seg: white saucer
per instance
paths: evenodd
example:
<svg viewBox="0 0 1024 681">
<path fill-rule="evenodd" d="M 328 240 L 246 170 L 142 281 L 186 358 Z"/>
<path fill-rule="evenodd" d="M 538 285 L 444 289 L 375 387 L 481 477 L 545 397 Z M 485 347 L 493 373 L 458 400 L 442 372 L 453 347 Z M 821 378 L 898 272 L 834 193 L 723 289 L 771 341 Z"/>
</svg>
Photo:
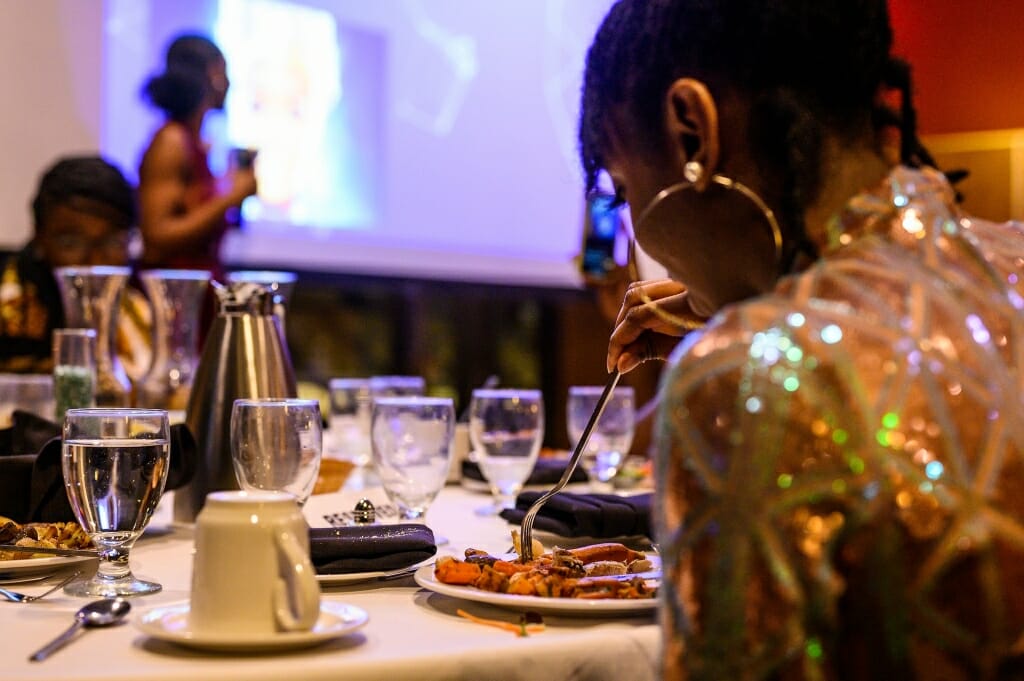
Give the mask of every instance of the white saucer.
<svg viewBox="0 0 1024 681">
<path fill-rule="evenodd" d="M 183 602 L 153 608 L 143 613 L 141 617 L 132 619 L 134 626 L 144 633 L 154 638 L 192 648 L 228 652 L 254 652 L 283 650 L 314 646 L 356 631 L 368 622 L 368 614 L 360 608 L 342 603 L 321 601 L 320 615 L 312 630 L 299 632 L 279 632 L 270 634 L 221 632 L 199 635 L 189 627 L 189 602 Z"/>
</svg>

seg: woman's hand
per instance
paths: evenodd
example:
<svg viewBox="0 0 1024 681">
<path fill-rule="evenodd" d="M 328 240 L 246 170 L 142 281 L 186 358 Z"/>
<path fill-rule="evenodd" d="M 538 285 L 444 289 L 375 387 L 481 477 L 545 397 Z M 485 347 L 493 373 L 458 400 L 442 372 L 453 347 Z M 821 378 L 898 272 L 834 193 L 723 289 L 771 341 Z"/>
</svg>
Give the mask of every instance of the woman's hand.
<svg viewBox="0 0 1024 681">
<path fill-rule="evenodd" d="M 694 312 L 690 304 L 686 288 L 672 279 L 633 282 L 627 290 L 609 341 L 607 360 L 607 371 L 617 368 L 622 374 L 630 371 L 645 361 L 653 359 L 665 360 L 688 330 L 658 314 L 659 309 L 672 317 L 677 317 L 696 322 L 704 322 L 706 318 Z"/>
<path fill-rule="evenodd" d="M 254 170 L 251 168 L 237 168 L 230 171 L 227 176 L 228 186 L 227 195 L 234 205 L 240 205 L 244 199 L 257 193 L 257 182 Z"/>
</svg>

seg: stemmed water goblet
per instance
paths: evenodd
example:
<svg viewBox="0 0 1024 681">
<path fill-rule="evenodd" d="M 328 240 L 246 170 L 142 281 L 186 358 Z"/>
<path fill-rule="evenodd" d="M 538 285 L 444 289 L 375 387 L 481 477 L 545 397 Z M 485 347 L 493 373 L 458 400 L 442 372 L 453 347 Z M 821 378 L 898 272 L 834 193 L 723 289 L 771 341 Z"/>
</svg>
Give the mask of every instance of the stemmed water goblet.
<svg viewBox="0 0 1024 681">
<path fill-rule="evenodd" d="M 329 429 L 332 446 L 329 452 L 360 467 L 368 466 L 371 460 L 370 441 L 370 421 L 371 399 L 368 379 L 352 378 L 332 378 L 328 384 L 330 403 Z"/>
<path fill-rule="evenodd" d="M 168 474 L 170 451 L 167 411 L 123 408 L 83 408 L 67 410 L 63 426 L 62 449 L 62 467 L 68 498 L 77 519 L 99 550 L 99 568 L 94 578 L 69 584 L 64 591 L 73 596 L 105 597 L 130 596 L 157 592 L 162 588 L 160 584 L 137 579 L 130 571 L 129 551 L 148 523 L 162 495 Z"/>
<path fill-rule="evenodd" d="M 231 442 L 232 460 L 239 485 L 244 490 L 269 490 L 286 492 L 294 496 L 300 507 L 307 501 L 316 482 L 322 453 L 322 430 L 320 409 L 318 400 L 287 398 L 235 399 L 231 416 Z"/>
<path fill-rule="evenodd" d="M 543 441 L 544 427 L 543 399 L 539 390 L 494 389 L 479 389 L 473 391 L 470 409 L 470 436 L 477 464 L 489 484 L 495 503 L 481 511 L 492 514 L 515 506 L 516 497 L 534 468 Z"/>
<path fill-rule="evenodd" d="M 424 377 L 418 376 L 388 375 L 390 376 L 374 376 L 369 379 L 369 390 L 372 398 L 402 396 L 420 396 L 424 395 L 426 385 Z"/>
<path fill-rule="evenodd" d="M 595 492 L 606 492 L 612 489 L 612 481 L 627 455 L 633 439 L 635 423 L 635 401 L 633 388 L 626 386 L 617 386 L 610 397 L 582 455 L 580 462 L 589 477 L 591 490 Z M 571 386 L 567 406 L 567 422 L 570 440 L 575 447 L 604 389 L 599 386 Z"/>
<path fill-rule="evenodd" d="M 447 477 L 455 419 L 453 400 L 449 398 L 431 398 L 415 396 L 376 398 L 373 403 L 371 425 L 373 459 L 385 493 L 398 508 L 402 519 L 416 521 L 421 520 L 427 509 L 444 485 Z"/>
</svg>

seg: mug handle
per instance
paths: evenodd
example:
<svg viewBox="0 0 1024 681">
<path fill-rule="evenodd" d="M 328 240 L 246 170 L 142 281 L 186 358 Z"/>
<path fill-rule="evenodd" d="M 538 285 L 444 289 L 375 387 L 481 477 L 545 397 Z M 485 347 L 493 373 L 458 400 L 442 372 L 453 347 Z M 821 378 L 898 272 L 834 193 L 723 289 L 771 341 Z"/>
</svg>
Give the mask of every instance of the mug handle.
<svg viewBox="0 0 1024 681">
<path fill-rule="evenodd" d="M 303 549 L 294 533 L 286 529 L 276 534 L 276 543 L 287 568 L 285 577 L 277 579 L 274 592 L 274 608 L 278 624 L 284 631 L 311 630 L 319 617 L 320 605 L 320 588 L 307 552 Z"/>
</svg>

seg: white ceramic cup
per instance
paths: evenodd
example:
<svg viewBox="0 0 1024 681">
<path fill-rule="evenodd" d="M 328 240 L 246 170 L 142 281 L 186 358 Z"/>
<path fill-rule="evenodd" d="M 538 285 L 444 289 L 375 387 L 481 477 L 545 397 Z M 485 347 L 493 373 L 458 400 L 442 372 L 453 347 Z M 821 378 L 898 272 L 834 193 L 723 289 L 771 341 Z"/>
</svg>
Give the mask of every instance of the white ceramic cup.
<svg viewBox="0 0 1024 681">
<path fill-rule="evenodd" d="M 274 491 L 221 491 L 209 494 L 196 522 L 189 625 L 197 635 L 230 632 L 235 633 L 268 634 L 287 631 L 309 631 L 319 617 L 320 588 L 309 555 L 308 527 L 292 495 Z"/>
</svg>

